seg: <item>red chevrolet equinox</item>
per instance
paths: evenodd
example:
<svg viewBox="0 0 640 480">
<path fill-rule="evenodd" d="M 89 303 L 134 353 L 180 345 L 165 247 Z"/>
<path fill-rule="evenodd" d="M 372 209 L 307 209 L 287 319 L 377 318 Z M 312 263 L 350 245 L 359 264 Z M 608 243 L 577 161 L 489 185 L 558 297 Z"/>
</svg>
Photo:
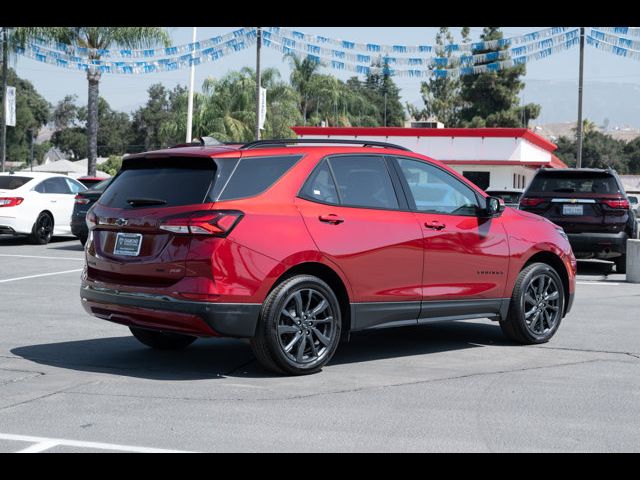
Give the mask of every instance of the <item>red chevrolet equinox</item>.
<svg viewBox="0 0 640 480">
<path fill-rule="evenodd" d="M 485 317 L 499 322 L 507 338 L 526 345 L 549 341 L 572 305 L 577 264 L 564 230 L 543 217 L 505 207 L 499 199 L 491 197 L 444 164 L 398 146 L 377 142 L 276 140 L 237 145 L 192 145 L 127 156 L 121 170 L 86 216 L 89 230 L 81 290 L 82 305 L 93 316 L 128 326 L 139 342 L 157 349 L 183 349 L 198 337 L 247 337 L 259 362 L 269 370 L 293 375 L 317 372 L 332 358 L 339 343 L 355 331 Z"/>
</svg>

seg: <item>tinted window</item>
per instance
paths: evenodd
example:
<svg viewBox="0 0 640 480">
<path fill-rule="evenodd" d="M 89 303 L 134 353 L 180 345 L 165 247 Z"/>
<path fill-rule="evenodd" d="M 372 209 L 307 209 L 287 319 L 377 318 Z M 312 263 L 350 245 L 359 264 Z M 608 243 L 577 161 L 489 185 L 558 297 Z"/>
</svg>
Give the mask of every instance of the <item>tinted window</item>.
<svg viewBox="0 0 640 480">
<path fill-rule="evenodd" d="M 238 158 L 225 158 L 221 159 L 216 159 L 217 169 L 215 177 L 215 181 L 209 196 L 213 200 L 217 199 L 222 190 L 225 186 L 228 180 L 236 166 L 239 160 Z"/>
<path fill-rule="evenodd" d="M 74 180 L 65 178 L 64 180 L 66 181 L 72 193 L 74 193 L 74 194 L 87 189 L 84 185 L 79 182 L 75 181 Z"/>
<path fill-rule="evenodd" d="M 220 195 L 219 200 L 227 200 L 243 198 L 254 196 L 263 192 L 273 185 L 277 180 L 299 160 L 302 156 L 282 156 L 278 157 L 250 157 L 240 159 L 236 168 Z"/>
<path fill-rule="evenodd" d="M 56 177 L 45 180 L 35 190 L 41 193 L 54 194 L 70 194 L 71 191 L 67 183 L 65 178 L 61 177 Z"/>
<path fill-rule="evenodd" d="M 478 202 L 474 191 L 452 175 L 430 164 L 415 160 L 399 158 L 398 162 L 402 173 L 407 182 L 418 211 L 425 212 L 464 215 L 476 215 Z"/>
<path fill-rule="evenodd" d="M 398 209 L 398 202 L 393 185 L 383 157 L 371 155 L 369 156 L 364 155 L 360 156 L 342 156 L 334 157 L 329 160 L 332 169 L 338 186 L 338 193 L 342 205 L 376 208 Z"/>
<path fill-rule="evenodd" d="M 31 180 L 32 180 L 32 177 L 26 177 L 10 175 L 0 176 L 0 189 L 11 190 L 16 189 L 22 186 Z"/>
<path fill-rule="evenodd" d="M 125 160 L 122 169 L 105 191 L 100 200 L 103 205 L 119 208 L 134 208 L 126 201 L 130 199 L 156 199 L 166 202 L 161 206 L 177 206 L 204 203 L 214 178 L 216 170 L 214 162 L 207 159 L 176 158 L 158 159 L 138 159 Z"/>
<path fill-rule="evenodd" d="M 305 185 L 301 193 L 306 198 L 326 203 L 338 204 L 339 202 L 336 187 L 331 174 L 328 163 L 325 159 L 312 173 Z"/>
<path fill-rule="evenodd" d="M 613 175 L 603 172 L 546 172 L 538 174 L 533 180 L 528 191 L 528 192 L 561 193 L 590 193 L 613 194 L 621 193 L 616 180 Z"/>
</svg>

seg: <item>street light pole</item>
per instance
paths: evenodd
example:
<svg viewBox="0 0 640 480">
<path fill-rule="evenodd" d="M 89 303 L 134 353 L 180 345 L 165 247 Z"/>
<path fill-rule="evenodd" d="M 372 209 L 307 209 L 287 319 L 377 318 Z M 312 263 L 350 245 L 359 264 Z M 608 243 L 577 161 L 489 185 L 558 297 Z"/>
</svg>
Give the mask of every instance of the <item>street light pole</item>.
<svg viewBox="0 0 640 480">
<path fill-rule="evenodd" d="M 7 94 L 6 96 L 7 88 L 8 66 L 8 48 L 7 27 L 3 27 L 2 40 L 2 114 L 1 131 L 0 135 L 1 149 L 1 171 L 5 173 L 6 151 L 6 124 Z"/>
<path fill-rule="evenodd" d="M 193 108 L 194 84 L 195 69 L 195 65 L 193 62 L 193 48 L 191 53 L 192 63 L 190 69 L 190 84 L 188 100 L 188 113 L 187 122 L 186 141 L 187 143 L 191 142 L 192 138 L 192 130 Z M 192 43 L 196 43 L 196 37 L 197 27 L 193 27 Z"/>
<path fill-rule="evenodd" d="M 583 125 L 582 114 L 583 86 L 583 76 L 584 54 L 584 27 L 580 27 L 580 48 L 579 71 L 578 101 L 578 121 L 576 137 L 577 145 L 577 155 L 576 168 L 581 168 L 582 162 Z"/>
<path fill-rule="evenodd" d="M 261 54 L 262 32 L 262 28 L 257 26 L 256 58 L 256 112 L 255 135 L 255 140 L 260 140 L 261 135 L 260 128 L 261 102 L 261 90 L 260 92 L 261 84 L 261 73 L 260 60 Z"/>
</svg>

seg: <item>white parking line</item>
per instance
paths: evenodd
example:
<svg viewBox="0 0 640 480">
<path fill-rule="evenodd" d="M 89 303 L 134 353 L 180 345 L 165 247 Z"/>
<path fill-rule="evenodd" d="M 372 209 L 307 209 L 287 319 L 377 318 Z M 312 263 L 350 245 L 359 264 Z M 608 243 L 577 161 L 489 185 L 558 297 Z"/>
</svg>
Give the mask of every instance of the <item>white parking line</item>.
<svg viewBox="0 0 640 480">
<path fill-rule="evenodd" d="M 57 275 L 69 273 L 80 272 L 83 270 L 81 269 L 76 269 L 72 270 L 69 270 L 49 273 L 27 276 L 0 280 L 0 283 L 4 283 L 14 281 L 20 280 L 27 279 L 42 277 Z"/>
<path fill-rule="evenodd" d="M 609 285 L 613 286 L 622 285 L 622 283 L 611 282 L 605 281 L 576 281 L 576 284 L 583 285 Z"/>
<path fill-rule="evenodd" d="M 0 434 L 0 439 L 36 443 L 16 453 L 32 453 L 41 452 L 60 445 L 65 446 L 94 449 L 118 451 L 137 453 L 193 453 L 186 451 L 162 449 L 125 445 L 96 442 L 90 442 L 62 439 L 43 437 L 8 434 Z"/>
<path fill-rule="evenodd" d="M 63 257 L 43 256 L 29 255 L 7 254 L 0 254 L 0 257 L 11 257 L 26 258 L 49 259 L 72 260 L 78 260 L 82 261 L 85 259 L 82 257 Z"/>
</svg>

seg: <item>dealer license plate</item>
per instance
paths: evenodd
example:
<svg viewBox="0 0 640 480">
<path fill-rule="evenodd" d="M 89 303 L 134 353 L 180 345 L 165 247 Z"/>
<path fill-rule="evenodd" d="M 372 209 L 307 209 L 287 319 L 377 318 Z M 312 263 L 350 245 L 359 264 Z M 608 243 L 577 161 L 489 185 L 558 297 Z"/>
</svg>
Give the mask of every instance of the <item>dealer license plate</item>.
<svg viewBox="0 0 640 480">
<path fill-rule="evenodd" d="M 142 234 L 132 233 L 118 233 L 116 239 L 114 250 L 114 254 L 118 255 L 129 256 L 138 256 L 139 254 L 142 242 Z"/>
</svg>

